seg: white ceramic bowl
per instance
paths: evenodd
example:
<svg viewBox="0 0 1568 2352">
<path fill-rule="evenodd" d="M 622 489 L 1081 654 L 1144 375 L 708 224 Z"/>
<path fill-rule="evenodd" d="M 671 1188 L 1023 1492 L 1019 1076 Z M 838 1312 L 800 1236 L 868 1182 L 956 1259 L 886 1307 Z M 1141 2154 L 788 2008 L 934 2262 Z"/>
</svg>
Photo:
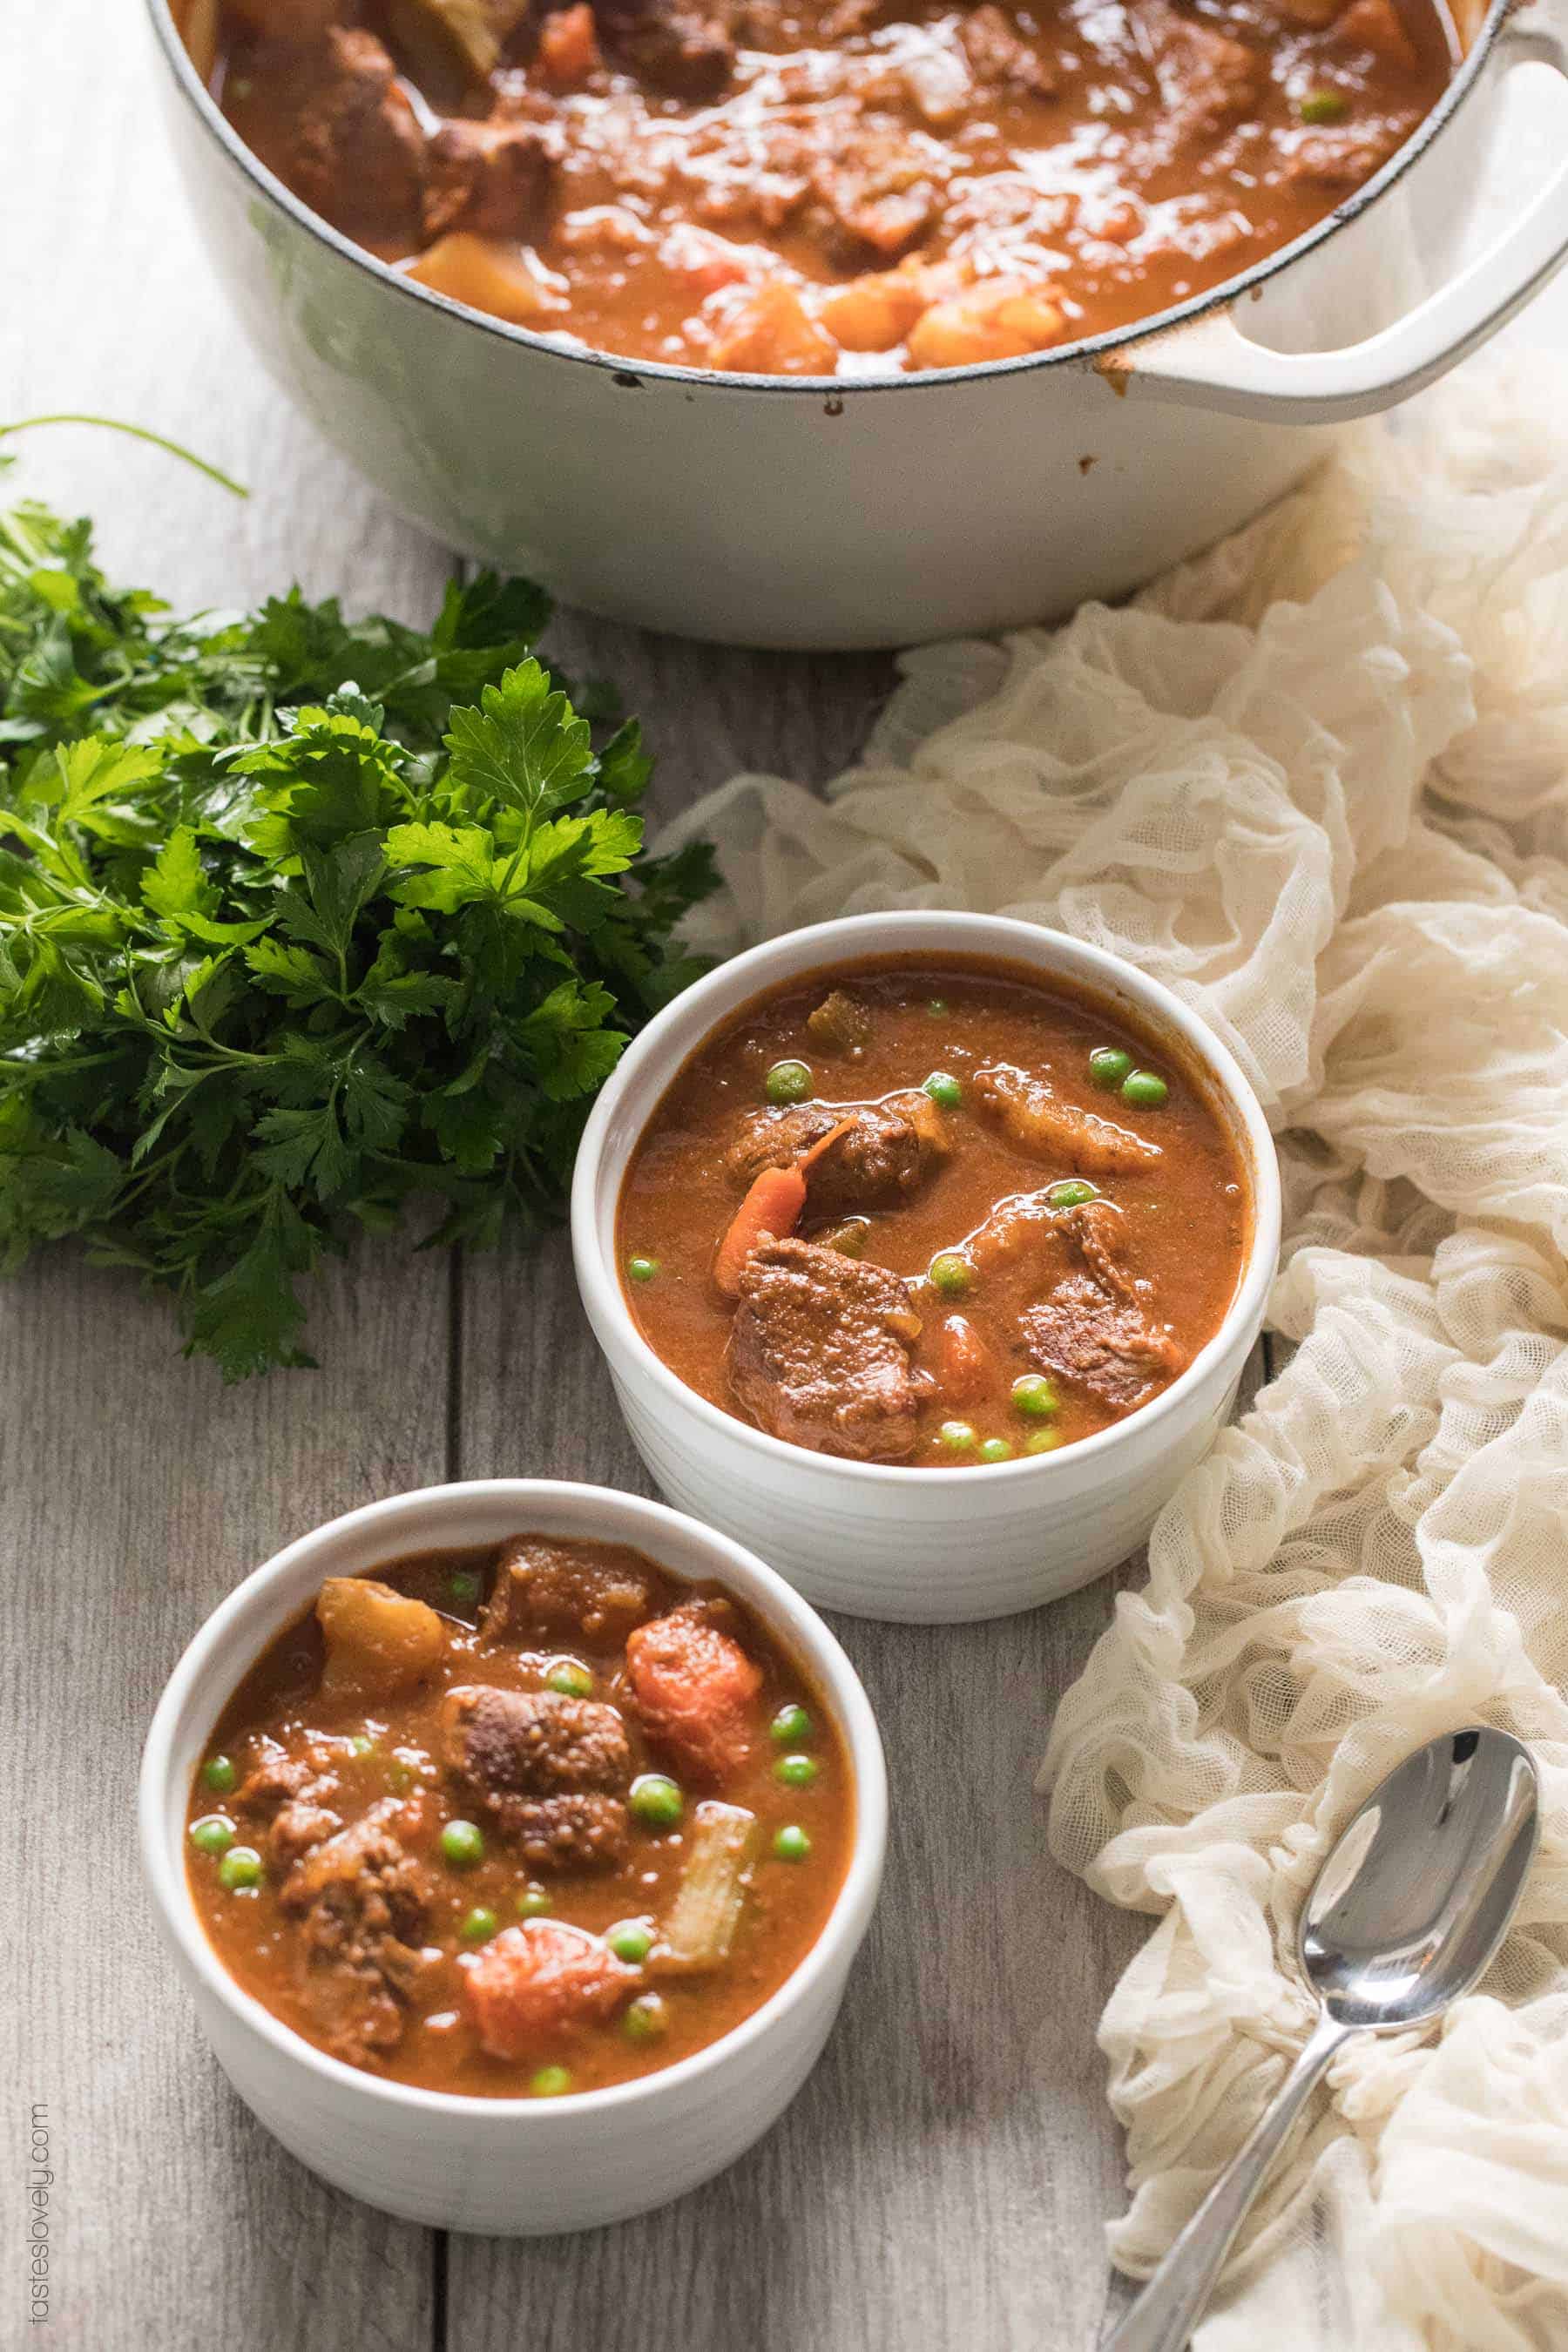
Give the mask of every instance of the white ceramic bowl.
<svg viewBox="0 0 1568 2352">
<path fill-rule="evenodd" d="M 403 2219 L 473 2232 L 537 2235 L 605 2224 L 668 2201 L 725 2168 L 771 2126 L 804 2082 L 831 2028 L 879 1888 L 886 1833 L 886 1775 L 878 1729 L 862 1687 L 835 1637 L 775 1574 L 736 1545 L 656 1504 L 604 1489 L 550 1481 L 499 1480 L 425 1489 L 357 1509 L 303 1538 L 251 1574 L 204 1625 L 178 1664 L 157 1707 L 144 1751 L 138 1801 L 142 1857 L 157 1916 L 214 2051 L 243 2100 L 295 2156 L 334 2185 Z M 185 1879 L 185 1822 L 191 1779 L 218 1715 L 244 1672 L 330 1576 L 368 1571 L 421 1549 L 488 1544 L 533 1530 L 632 1544 L 678 1578 L 718 1580 L 744 1601 L 811 1671 L 840 1727 L 853 1767 L 858 1824 L 847 1876 L 823 1933 L 799 1968 L 766 2003 L 718 2042 L 662 2071 L 632 2083 L 551 2100 L 472 2098 L 407 2087 L 336 2061 L 296 2035 L 234 1981 L 206 1940 Z"/>
<path fill-rule="evenodd" d="M 1135 325 L 1020 360 L 914 375 L 826 379 L 729 375 L 565 349 L 502 320 L 465 310 L 356 247 L 313 215 L 247 152 L 201 84 L 163 0 L 149 0 L 171 130 L 200 233 L 262 361 L 318 429 L 395 507 L 442 545 L 531 575 L 569 602 L 650 628 L 769 646 L 886 646 L 1040 620 L 1092 597 L 1117 596 L 1256 514 L 1326 455 L 1322 426 L 1387 407 L 1431 381 L 1497 328 L 1555 269 L 1568 247 L 1568 162 L 1541 188 L 1503 102 L 1528 99 L 1549 153 L 1568 156 L 1568 0 L 1493 0 L 1486 14 L 1458 0 L 1468 55 L 1437 107 L 1375 177 L 1300 237 L 1219 288 Z"/>
<path fill-rule="evenodd" d="M 861 1616 L 926 1622 L 976 1620 L 1025 1609 L 1072 1591 L 1135 1551 L 1184 1474 L 1200 1459 L 1229 1415 L 1243 1367 L 1258 1337 L 1279 1246 L 1279 1188 L 1275 1150 L 1256 1097 L 1230 1053 L 1173 994 L 1121 959 L 1034 924 L 956 911 L 868 914 L 795 931 L 735 958 L 678 997 L 634 1042 L 600 1097 L 579 1148 L 571 1218 L 578 1284 L 633 1440 L 661 1490 L 679 1505 L 765 1554 L 813 1601 Z M 926 1469 L 837 1459 L 799 1449 L 736 1419 L 689 1388 L 662 1362 L 638 1330 L 621 1290 L 616 1243 L 616 1206 L 628 1158 L 674 1075 L 721 1022 L 778 984 L 876 955 L 984 956 L 1028 968 L 1045 980 L 1079 983 L 1157 1035 L 1208 1077 L 1239 1148 L 1253 1194 L 1253 1234 L 1237 1291 L 1221 1328 L 1170 1388 L 1120 1423 L 1058 1452 L 996 1465 Z"/>
</svg>

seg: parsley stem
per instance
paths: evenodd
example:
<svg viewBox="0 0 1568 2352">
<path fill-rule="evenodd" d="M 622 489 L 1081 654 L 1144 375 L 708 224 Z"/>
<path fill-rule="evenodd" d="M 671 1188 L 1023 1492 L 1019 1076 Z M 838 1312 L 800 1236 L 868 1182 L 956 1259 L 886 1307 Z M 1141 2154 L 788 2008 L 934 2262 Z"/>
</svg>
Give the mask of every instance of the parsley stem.
<svg viewBox="0 0 1568 2352">
<path fill-rule="evenodd" d="M 186 463 L 241 499 L 249 498 L 248 489 L 214 465 L 177 443 L 141 425 L 122 420 L 87 414 L 65 412 L 34 416 L 0 425 L 0 438 L 40 426 L 66 424 L 92 425 L 118 432 L 159 447 Z"/>
</svg>

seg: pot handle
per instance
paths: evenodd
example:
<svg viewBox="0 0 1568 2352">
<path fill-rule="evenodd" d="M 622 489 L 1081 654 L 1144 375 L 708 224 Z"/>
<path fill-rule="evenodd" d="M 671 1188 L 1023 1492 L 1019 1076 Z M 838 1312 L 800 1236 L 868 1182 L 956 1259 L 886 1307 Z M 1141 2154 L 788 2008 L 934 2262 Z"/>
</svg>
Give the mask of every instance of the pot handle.
<svg viewBox="0 0 1568 2352">
<path fill-rule="evenodd" d="M 1367 339 L 1337 351 L 1298 352 L 1274 351 L 1243 335 L 1228 305 L 1135 347 L 1119 385 L 1136 395 L 1285 425 L 1340 422 L 1381 412 L 1426 387 L 1489 338 L 1539 290 L 1568 258 L 1568 166 L 1566 161 L 1519 220 L 1455 278 L 1405 316 Z M 1545 62 L 1568 78 L 1568 30 L 1561 0 L 1526 0 L 1498 31 L 1491 62 L 1501 72 L 1526 62 Z"/>
</svg>

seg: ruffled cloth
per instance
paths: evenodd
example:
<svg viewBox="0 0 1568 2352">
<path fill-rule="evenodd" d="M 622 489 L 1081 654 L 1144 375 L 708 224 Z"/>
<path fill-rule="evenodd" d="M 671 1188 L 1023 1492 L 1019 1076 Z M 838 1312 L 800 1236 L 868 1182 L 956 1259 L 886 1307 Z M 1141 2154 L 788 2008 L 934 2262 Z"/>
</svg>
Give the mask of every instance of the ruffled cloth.
<svg viewBox="0 0 1568 2352">
<path fill-rule="evenodd" d="M 1159 1918 L 1102 2019 L 1112 2105 L 1127 2128 L 1131 2208 L 1109 2233 L 1117 2263 L 1147 2273 L 1274 2092 L 1310 2025 L 1291 1953 L 1301 1895 L 1339 1825 L 1390 1764 L 1429 1736 L 1479 1717 L 1527 1738 L 1543 1775 L 1543 1843 L 1515 1927 L 1484 1984 L 1432 2041 L 1366 2039 L 1342 2054 L 1308 2130 L 1268 2185 L 1195 2344 L 1214 2352 L 1562 2352 L 1568 2344 L 1568 456 L 1562 381 L 1521 363 L 1469 371 L 1390 428 L 1361 430 L 1306 490 L 1121 610 L 1087 607 L 1059 630 L 917 650 L 862 764 L 816 797 L 781 779 L 738 778 L 672 829 L 719 839 L 728 889 L 704 916 L 705 945 L 722 948 L 839 913 L 897 906 L 968 907 L 1033 919 L 1117 950 L 1168 983 L 1223 1034 L 1257 1086 L 1279 1139 L 1287 1197 L 1285 1259 L 1269 1312 L 1282 1369 L 1166 1508 L 1151 1540 L 1147 1587 L 1128 1594 L 1057 1717 L 1045 1765 L 1054 1852 L 1110 1900 Z"/>
</svg>

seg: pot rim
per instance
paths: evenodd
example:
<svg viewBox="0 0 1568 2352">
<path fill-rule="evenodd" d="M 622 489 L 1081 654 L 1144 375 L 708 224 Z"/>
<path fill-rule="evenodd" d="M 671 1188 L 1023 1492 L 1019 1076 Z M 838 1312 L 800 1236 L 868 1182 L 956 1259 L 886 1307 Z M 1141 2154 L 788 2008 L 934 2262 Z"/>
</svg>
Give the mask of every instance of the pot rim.
<svg viewBox="0 0 1568 2352">
<path fill-rule="evenodd" d="M 646 2107 L 728 2067 L 754 2043 L 773 2034 L 841 1966 L 847 1972 L 870 1925 L 884 1866 L 889 1815 L 887 1769 L 876 1715 L 852 1661 L 820 1613 L 775 1570 L 734 1538 L 660 1501 L 585 1482 L 561 1479 L 504 1477 L 443 1483 L 386 1495 L 314 1526 L 255 1568 L 199 1624 L 163 1688 L 142 1747 L 136 1801 L 142 1871 L 161 1927 L 195 1981 L 279 2059 L 367 2104 L 367 2123 L 377 2107 L 466 2119 L 479 2130 L 486 2118 L 546 2133 L 568 2120 Z M 428 1549 L 431 1517 L 461 1521 L 492 1505 L 526 1515 L 540 1507 L 571 1523 L 571 1532 L 641 1546 L 662 1567 L 668 1538 L 694 1538 L 711 1557 L 702 1573 L 739 1592 L 778 1637 L 795 1645 L 820 1683 L 849 1757 L 855 1800 L 854 1831 L 845 1876 L 816 1941 L 767 2000 L 720 2036 L 668 2065 L 624 2082 L 545 2099 L 438 2091 L 378 2075 L 331 2055 L 279 2019 L 231 1975 L 205 1931 L 186 1882 L 183 1839 L 169 1809 L 186 1785 L 175 1779 L 175 1757 L 186 1715 L 199 1698 L 205 1713 L 204 1740 L 241 1678 L 288 1620 L 268 1615 L 280 1587 L 288 1591 L 321 1557 L 346 1544 L 394 1559 L 414 1528 Z M 680 1582 L 689 1571 L 666 1568 Z"/>
<path fill-rule="evenodd" d="M 1301 235 L 1222 285 L 1143 320 L 1044 352 L 960 368 L 890 373 L 880 377 L 782 376 L 724 372 L 568 348 L 506 320 L 473 310 L 405 276 L 331 226 L 266 168 L 236 132 L 200 79 L 172 15 L 171 0 L 146 0 L 153 33 L 175 86 L 210 138 L 263 196 L 321 245 L 405 299 L 443 313 L 463 327 L 539 355 L 607 373 L 628 391 L 651 381 L 721 391 L 827 401 L 834 415 L 850 399 L 1009 376 L 1072 363 L 1098 365 L 1106 357 L 1231 305 L 1311 252 L 1375 203 L 1421 158 L 1476 85 L 1498 34 L 1519 0 L 1492 0 L 1467 55 L 1461 58 L 1445 91 L 1408 140 L 1366 184 Z"/>
<path fill-rule="evenodd" d="M 1242 1362 L 1255 1340 L 1277 1272 L 1281 1232 L 1281 1186 L 1276 1148 L 1255 1089 L 1220 1034 L 1167 986 L 1116 953 L 1044 924 L 970 910 L 910 908 L 843 917 L 779 933 L 728 959 L 686 989 L 635 1038 L 597 1097 L 578 1148 L 569 1219 L 578 1287 L 597 1341 L 615 1370 L 629 1364 L 658 1394 L 669 1416 L 691 1416 L 721 1444 L 780 1467 L 784 1477 L 823 1479 L 868 1504 L 878 1491 L 909 1510 L 1031 1492 L 1047 1500 L 1046 1480 L 1079 1486 L 1186 1408 L 1221 1365 Z M 1247 1161 L 1253 1225 L 1232 1296 L 1220 1324 L 1169 1387 L 1106 1427 L 1059 1449 L 994 1464 L 921 1466 L 811 1453 L 731 1413 L 684 1382 L 640 1331 L 621 1282 L 616 1235 L 626 1169 L 655 1113 L 650 1110 L 626 1138 L 611 1132 L 626 1095 L 647 1074 L 659 1079 L 654 1108 L 679 1073 L 730 1017 L 780 986 L 839 973 L 847 963 L 883 956 L 939 958 L 943 953 L 1028 969 L 1043 982 L 1078 982 L 1114 1005 L 1120 998 L 1206 1078 L 1230 1118 Z M 602 1244 L 598 1199 L 606 1182 L 613 1191 L 608 1250 Z M 942 944 L 914 943 L 910 934 L 935 928 Z"/>
</svg>

